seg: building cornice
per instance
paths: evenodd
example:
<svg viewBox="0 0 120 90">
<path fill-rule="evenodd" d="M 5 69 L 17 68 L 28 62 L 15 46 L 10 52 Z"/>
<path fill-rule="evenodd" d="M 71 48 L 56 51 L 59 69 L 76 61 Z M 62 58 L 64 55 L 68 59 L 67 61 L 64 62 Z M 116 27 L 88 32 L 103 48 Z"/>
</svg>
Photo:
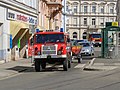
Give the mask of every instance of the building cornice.
<svg viewBox="0 0 120 90">
<path fill-rule="evenodd" d="M 0 6 L 10 9 L 21 12 L 22 13 L 33 16 L 33 17 L 37 17 L 38 14 L 37 9 L 31 8 L 28 6 L 22 4 L 18 2 L 11 0 L 0 0 Z"/>
</svg>

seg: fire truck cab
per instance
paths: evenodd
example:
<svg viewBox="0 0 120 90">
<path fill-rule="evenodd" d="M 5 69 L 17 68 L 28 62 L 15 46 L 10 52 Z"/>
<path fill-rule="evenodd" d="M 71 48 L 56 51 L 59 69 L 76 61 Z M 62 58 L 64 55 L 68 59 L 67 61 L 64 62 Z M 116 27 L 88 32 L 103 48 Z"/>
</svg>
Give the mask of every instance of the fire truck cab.
<svg viewBox="0 0 120 90">
<path fill-rule="evenodd" d="M 88 41 L 93 42 L 91 43 L 95 46 L 99 46 L 100 47 L 102 42 L 102 38 L 100 33 L 93 32 L 95 33 L 90 33 L 88 36 Z"/>
<path fill-rule="evenodd" d="M 41 70 L 46 68 L 46 63 L 48 63 L 52 64 L 58 62 L 62 63 L 63 65 L 63 70 L 66 71 L 71 67 L 71 59 L 72 61 L 71 53 L 71 49 L 70 40 L 68 36 L 69 35 L 67 35 L 63 32 L 61 32 L 49 30 L 50 31 L 46 31 L 35 33 L 33 39 L 33 49 L 34 53 L 33 58 L 34 58 L 35 68 L 36 72 L 43 71 Z"/>
</svg>

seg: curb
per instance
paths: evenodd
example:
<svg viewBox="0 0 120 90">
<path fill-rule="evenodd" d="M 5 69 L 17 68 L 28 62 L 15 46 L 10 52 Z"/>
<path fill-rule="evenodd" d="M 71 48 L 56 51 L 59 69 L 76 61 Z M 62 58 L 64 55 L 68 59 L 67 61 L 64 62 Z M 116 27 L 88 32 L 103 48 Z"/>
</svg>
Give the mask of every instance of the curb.
<svg viewBox="0 0 120 90">
<path fill-rule="evenodd" d="M 93 70 L 89 67 L 92 66 L 96 58 L 94 58 L 86 64 L 83 68 L 82 70 Z"/>
<path fill-rule="evenodd" d="M 89 66 L 89 67 L 93 65 L 94 61 L 96 58 L 91 59 L 93 60 L 86 62 L 88 63 L 84 65 L 82 69 L 83 70 L 88 69 L 90 69 L 86 67 Z"/>
<path fill-rule="evenodd" d="M 87 64 L 83 70 L 95 71 L 99 71 L 110 70 L 118 68 L 120 65 L 120 63 L 111 63 L 113 64 L 109 63 L 94 63 L 94 62 L 96 58 L 94 58 L 89 62 L 88 66 Z M 93 64 L 94 64 L 94 65 L 93 66 Z"/>
</svg>

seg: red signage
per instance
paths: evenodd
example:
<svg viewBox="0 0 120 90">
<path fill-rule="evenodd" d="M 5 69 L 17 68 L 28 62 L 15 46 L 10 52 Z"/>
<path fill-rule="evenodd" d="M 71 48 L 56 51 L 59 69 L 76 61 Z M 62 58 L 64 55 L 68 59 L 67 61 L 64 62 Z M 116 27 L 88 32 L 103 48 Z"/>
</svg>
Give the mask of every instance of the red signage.
<svg viewBox="0 0 120 90">
<path fill-rule="evenodd" d="M 26 22 L 28 21 L 28 18 L 26 16 L 22 15 L 17 15 L 17 20 L 20 20 Z"/>
</svg>

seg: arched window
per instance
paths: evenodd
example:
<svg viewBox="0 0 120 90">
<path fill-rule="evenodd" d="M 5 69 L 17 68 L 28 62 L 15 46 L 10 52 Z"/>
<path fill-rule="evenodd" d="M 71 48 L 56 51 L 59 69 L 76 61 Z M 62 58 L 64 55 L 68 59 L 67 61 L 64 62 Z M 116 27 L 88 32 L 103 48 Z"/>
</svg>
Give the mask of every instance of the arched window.
<svg viewBox="0 0 120 90">
<path fill-rule="evenodd" d="M 75 32 L 73 32 L 73 38 L 77 38 L 77 33 Z"/>
</svg>

